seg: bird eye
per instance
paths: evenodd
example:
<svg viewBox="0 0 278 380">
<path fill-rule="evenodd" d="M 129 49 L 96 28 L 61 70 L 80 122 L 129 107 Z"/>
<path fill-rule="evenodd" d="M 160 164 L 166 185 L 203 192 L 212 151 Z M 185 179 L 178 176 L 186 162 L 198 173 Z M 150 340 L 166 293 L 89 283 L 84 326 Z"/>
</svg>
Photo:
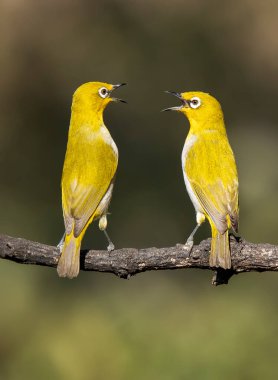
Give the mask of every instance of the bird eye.
<svg viewBox="0 0 278 380">
<path fill-rule="evenodd" d="M 107 89 L 108 88 L 103 87 L 98 90 L 99 95 L 103 98 L 106 98 L 108 96 L 109 92 Z"/>
<path fill-rule="evenodd" d="M 190 101 L 190 107 L 194 109 L 198 108 L 199 106 L 200 108 L 201 102 L 200 98 L 196 97 L 193 97 Z"/>
</svg>

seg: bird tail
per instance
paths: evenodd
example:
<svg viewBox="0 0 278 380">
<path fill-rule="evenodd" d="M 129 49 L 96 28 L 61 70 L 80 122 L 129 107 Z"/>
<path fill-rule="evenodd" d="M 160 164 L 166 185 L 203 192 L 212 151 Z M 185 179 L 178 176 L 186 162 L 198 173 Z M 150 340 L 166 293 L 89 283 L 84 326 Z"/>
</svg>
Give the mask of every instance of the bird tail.
<svg viewBox="0 0 278 380">
<path fill-rule="evenodd" d="M 61 255 L 58 263 L 57 270 L 59 277 L 66 277 L 71 279 L 77 277 L 79 272 L 80 264 L 80 255 L 81 237 L 74 237 L 73 231 L 68 235 L 66 235 Z"/>
<path fill-rule="evenodd" d="M 230 252 L 229 239 L 228 230 L 227 230 L 222 234 L 217 230 L 215 226 L 211 226 L 212 231 L 211 250 L 210 256 L 209 263 L 211 267 L 220 267 L 224 269 L 230 269 L 231 267 L 231 256 Z"/>
</svg>

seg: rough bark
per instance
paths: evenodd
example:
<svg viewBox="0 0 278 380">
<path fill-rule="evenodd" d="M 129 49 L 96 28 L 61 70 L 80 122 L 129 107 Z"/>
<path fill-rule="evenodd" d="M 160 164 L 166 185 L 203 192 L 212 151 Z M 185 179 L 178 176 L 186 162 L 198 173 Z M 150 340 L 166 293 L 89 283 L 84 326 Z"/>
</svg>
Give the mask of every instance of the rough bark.
<svg viewBox="0 0 278 380">
<path fill-rule="evenodd" d="M 232 270 L 224 270 L 209 267 L 209 263 L 210 239 L 204 240 L 198 245 L 194 245 L 191 251 L 189 247 L 178 245 L 171 247 L 158 248 L 154 247 L 141 249 L 131 248 L 127 248 L 117 249 L 111 252 L 99 250 L 81 250 L 81 270 L 113 273 L 118 276 L 124 278 L 128 278 L 138 273 L 152 270 L 181 269 L 191 268 L 208 269 L 215 271 L 212 283 L 215 285 L 226 284 L 232 275 L 252 271 L 262 272 L 265 271 L 278 271 L 278 246 L 267 244 L 254 244 L 241 239 L 237 240 L 232 236 L 230 240 L 232 256 Z M 34 264 L 52 267 L 56 267 L 60 253 L 58 248 L 20 238 L 17 238 L 4 235 L 0 235 L 0 258 L 14 261 L 23 264 Z"/>
</svg>

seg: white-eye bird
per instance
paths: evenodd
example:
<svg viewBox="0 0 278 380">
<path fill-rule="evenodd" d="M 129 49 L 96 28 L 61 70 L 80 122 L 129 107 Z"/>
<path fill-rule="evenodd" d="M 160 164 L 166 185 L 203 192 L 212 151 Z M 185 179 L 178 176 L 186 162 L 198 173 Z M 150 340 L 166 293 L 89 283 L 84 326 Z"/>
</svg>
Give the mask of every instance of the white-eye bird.
<svg viewBox="0 0 278 380">
<path fill-rule="evenodd" d="M 179 93 L 166 91 L 181 99 L 182 105 L 165 109 L 181 112 L 186 115 L 190 124 L 190 129 L 182 153 L 182 168 L 186 187 L 196 212 L 197 225 L 186 242 L 192 247 L 194 234 L 207 217 L 210 223 L 212 234 L 210 260 L 210 267 L 221 267 L 225 269 L 231 268 L 231 259 L 228 234 L 231 227 L 237 232 L 239 215 L 238 198 L 238 178 L 236 165 L 233 152 L 230 146 L 226 132 L 223 113 L 219 102 L 211 95 L 201 92 L 189 92 Z"/>
<path fill-rule="evenodd" d="M 109 243 L 108 250 L 113 250 L 114 246 L 106 232 L 108 207 L 111 199 L 118 162 L 118 149 L 103 121 L 103 113 L 106 106 L 113 101 L 125 101 L 112 97 L 113 91 L 124 84 L 113 85 L 100 82 L 88 82 L 80 86 L 74 93 L 71 110 L 71 116 L 66 154 L 63 169 L 61 185 L 62 191 L 62 204 L 65 227 L 65 234 L 60 244 L 62 252 L 58 263 L 57 270 L 59 277 L 75 278 L 78 274 L 80 266 L 80 248 L 82 239 L 89 224 L 99 218 L 99 228 L 104 231 Z"/>
</svg>

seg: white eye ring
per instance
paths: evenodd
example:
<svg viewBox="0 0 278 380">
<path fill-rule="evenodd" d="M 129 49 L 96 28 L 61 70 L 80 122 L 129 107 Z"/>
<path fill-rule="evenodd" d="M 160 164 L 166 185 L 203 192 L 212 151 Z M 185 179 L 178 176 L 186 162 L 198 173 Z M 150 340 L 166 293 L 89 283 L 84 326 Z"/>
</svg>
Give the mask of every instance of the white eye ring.
<svg viewBox="0 0 278 380">
<path fill-rule="evenodd" d="M 201 102 L 200 98 L 196 97 L 192 97 L 194 98 L 190 99 L 190 107 L 194 109 L 196 109 L 200 107 L 201 103 Z"/>
<path fill-rule="evenodd" d="M 99 95 L 103 98 L 106 98 L 109 94 L 109 92 L 107 88 L 103 87 L 98 90 Z"/>
</svg>

